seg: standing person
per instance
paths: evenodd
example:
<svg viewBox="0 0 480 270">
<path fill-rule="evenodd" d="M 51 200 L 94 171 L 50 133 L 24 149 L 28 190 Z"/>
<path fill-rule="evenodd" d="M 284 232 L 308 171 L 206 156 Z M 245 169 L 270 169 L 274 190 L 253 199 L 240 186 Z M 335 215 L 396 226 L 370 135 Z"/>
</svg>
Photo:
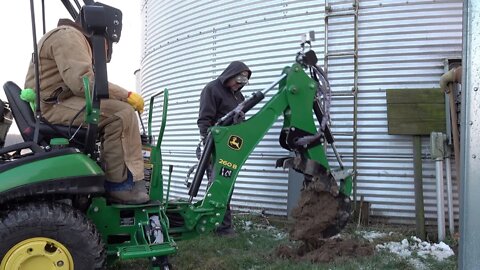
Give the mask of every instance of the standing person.
<svg viewBox="0 0 480 270">
<path fill-rule="evenodd" d="M 74 119 L 76 114 L 85 106 L 85 96 L 82 78 L 87 75 L 92 86 L 94 81 L 93 60 L 92 47 L 89 35 L 82 27 L 81 16 L 76 22 L 66 19 L 61 19 L 57 27 L 44 35 L 38 43 L 41 109 L 43 117 L 52 124 L 69 125 L 73 118 L 73 124 L 78 126 L 83 123 L 83 113 Z M 112 83 L 108 83 L 109 99 L 101 100 L 100 110 L 99 133 L 101 141 L 101 159 L 106 178 L 105 187 L 108 199 L 112 202 L 130 204 L 139 204 L 149 202 L 149 197 L 145 189 L 143 159 L 141 149 L 141 142 L 136 111 L 143 112 L 144 100 L 138 93 L 128 91 Z M 116 29 L 107 29 L 105 37 L 107 59 L 108 63 L 111 56 L 113 42 L 119 42 L 121 27 L 121 11 L 103 4 L 96 3 L 116 13 L 115 21 Z M 35 78 L 33 60 L 30 64 L 26 78 L 25 87 L 35 89 Z"/>
<path fill-rule="evenodd" d="M 209 128 L 214 125 L 217 121 L 246 99 L 240 91 L 250 78 L 251 72 L 247 65 L 239 61 L 234 61 L 226 68 L 218 78 L 208 83 L 201 93 L 199 113 L 197 124 L 200 131 L 201 141 L 206 138 Z M 233 229 L 231 212 L 230 207 L 230 197 L 223 223 L 216 229 L 216 233 L 220 235 L 230 235 L 235 233 Z M 207 175 L 209 182 L 209 186 L 213 180 L 213 175 L 207 169 Z"/>
</svg>

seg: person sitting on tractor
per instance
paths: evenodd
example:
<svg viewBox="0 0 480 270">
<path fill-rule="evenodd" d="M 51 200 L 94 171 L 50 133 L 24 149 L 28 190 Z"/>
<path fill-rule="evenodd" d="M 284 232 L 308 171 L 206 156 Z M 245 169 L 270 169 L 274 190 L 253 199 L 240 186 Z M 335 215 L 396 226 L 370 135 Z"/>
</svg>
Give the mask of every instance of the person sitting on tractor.
<svg viewBox="0 0 480 270">
<path fill-rule="evenodd" d="M 239 61 L 232 61 L 229 65 L 218 78 L 208 83 L 201 93 L 199 113 L 197 124 L 199 128 L 202 142 L 206 138 L 209 128 L 239 104 L 246 99 L 241 92 L 242 87 L 247 84 L 252 72 L 247 65 Z M 216 229 L 216 233 L 220 235 L 225 235 L 234 234 L 232 223 L 232 219 L 230 207 L 230 203 L 228 203 L 224 219 L 221 225 Z M 208 187 L 213 181 L 212 169 L 211 167 L 207 169 Z"/>
<path fill-rule="evenodd" d="M 40 40 L 38 44 L 39 57 L 41 110 L 44 118 L 52 124 L 69 125 L 73 118 L 73 125 L 80 126 L 83 121 L 83 114 L 78 115 L 85 105 L 85 95 L 82 77 L 87 76 L 92 85 L 94 78 L 92 47 L 89 36 L 82 27 L 81 16 L 78 16 L 76 22 L 66 19 L 60 19 L 57 27 L 44 35 Z M 109 98 L 101 100 L 99 126 L 99 132 L 101 144 L 101 161 L 106 175 L 105 188 L 109 201 L 117 203 L 132 204 L 141 204 L 149 201 L 144 181 L 144 167 L 141 147 L 141 141 L 136 111 L 142 113 L 144 106 L 143 98 L 135 92 L 130 92 L 115 84 L 108 83 Z M 118 41 L 120 33 L 108 34 L 108 28 L 105 37 L 107 62 L 110 61 L 113 41 Z M 35 89 L 35 80 L 34 65 L 32 60 L 29 66 L 24 87 Z"/>
</svg>

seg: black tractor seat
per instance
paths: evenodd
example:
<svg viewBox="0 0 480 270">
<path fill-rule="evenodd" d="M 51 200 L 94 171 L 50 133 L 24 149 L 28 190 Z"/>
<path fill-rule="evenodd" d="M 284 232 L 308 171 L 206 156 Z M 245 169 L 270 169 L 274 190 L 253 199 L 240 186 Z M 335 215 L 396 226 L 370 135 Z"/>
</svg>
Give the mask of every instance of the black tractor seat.
<svg viewBox="0 0 480 270">
<path fill-rule="evenodd" d="M 13 116 L 21 134 L 21 135 L 25 142 L 29 141 L 33 141 L 35 128 L 35 118 L 29 103 L 20 98 L 21 90 L 15 83 L 9 81 L 4 84 L 4 90 L 8 100 Z M 68 126 L 48 124 L 41 120 L 39 131 L 38 145 L 48 145 L 53 138 L 64 138 L 69 139 L 68 134 L 74 134 L 78 127 L 73 126 L 69 128 Z M 81 128 L 75 135 L 74 140 L 71 140 L 71 145 L 81 149 L 83 149 L 87 131 L 85 128 Z"/>
</svg>

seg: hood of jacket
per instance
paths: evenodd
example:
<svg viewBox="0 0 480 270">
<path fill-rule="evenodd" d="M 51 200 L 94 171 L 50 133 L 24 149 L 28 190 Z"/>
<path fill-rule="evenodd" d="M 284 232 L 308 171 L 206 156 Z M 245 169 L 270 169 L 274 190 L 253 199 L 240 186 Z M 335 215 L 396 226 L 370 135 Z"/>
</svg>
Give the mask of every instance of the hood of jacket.
<svg viewBox="0 0 480 270">
<path fill-rule="evenodd" d="M 249 80 L 251 76 L 251 71 L 246 64 L 240 61 L 234 61 L 229 64 L 229 65 L 222 73 L 218 78 L 222 85 L 226 85 L 225 84 L 228 80 L 229 79 L 235 76 L 244 71 L 248 71 L 248 76 Z M 243 86 L 239 89 L 240 91 L 243 87 Z"/>
</svg>

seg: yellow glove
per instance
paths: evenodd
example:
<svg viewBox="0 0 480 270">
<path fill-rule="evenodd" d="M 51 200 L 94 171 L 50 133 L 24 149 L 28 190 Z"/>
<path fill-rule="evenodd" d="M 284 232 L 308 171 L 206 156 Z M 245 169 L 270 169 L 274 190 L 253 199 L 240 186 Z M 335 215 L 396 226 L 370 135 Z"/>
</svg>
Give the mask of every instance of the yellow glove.
<svg viewBox="0 0 480 270">
<path fill-rule="evenodd" d="M 127 102 L 137 111 L 141 113 L 143 113 L 144 107 L 144 101 L 141 95 L 140 95 L 135 92 L 128 92 Z"/>
</svg>

